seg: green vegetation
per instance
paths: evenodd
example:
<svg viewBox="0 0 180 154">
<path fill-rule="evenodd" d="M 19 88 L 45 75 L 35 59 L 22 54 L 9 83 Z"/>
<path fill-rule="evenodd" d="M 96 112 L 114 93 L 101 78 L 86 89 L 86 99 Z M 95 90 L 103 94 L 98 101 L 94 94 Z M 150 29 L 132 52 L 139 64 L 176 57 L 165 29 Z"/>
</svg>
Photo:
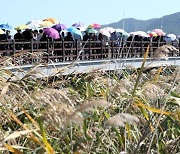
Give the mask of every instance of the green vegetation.
<svg viewBox="0 0 180 154">
<path fill-rule="evenodd" d="M 180 152 L 180 72 L 180 68 L 169 66 L 145 70 L 142 65 L 141 69 L 127 68 L 118 72 L 103 72 L 97 71 L 85 74 L 62 76 L 60 71 L 56 76 L 40 79 L 36 78 L 34 71 L 30 71 L 26 76 L 19 80 L 12 80 L 12 76 L 11 72 L 1 69 L 0 84 L 0 149 L 1 153 L 9 153 L 9 151 L 16 154 L 25 153 L 46 153 L 50 154 L 57 153 L 73 153 L 77 154 L 84 153 L 134 153 L 160 153 L 164 154 L 169 153 L 176 153 Z"/>
</svg>

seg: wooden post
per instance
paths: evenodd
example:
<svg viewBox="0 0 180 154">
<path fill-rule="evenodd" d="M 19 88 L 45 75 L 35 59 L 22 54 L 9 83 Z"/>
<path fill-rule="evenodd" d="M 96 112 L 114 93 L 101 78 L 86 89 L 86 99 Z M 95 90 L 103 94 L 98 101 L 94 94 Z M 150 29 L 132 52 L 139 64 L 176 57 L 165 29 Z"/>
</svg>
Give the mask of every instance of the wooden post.
<svg viewBox="0 0 180 154">
<path fill-rule="evenodd" d="M 33 39 L 31 39 L 31 53 L 33 53 Z"/>
<path fill-rule="evenodd" d="M 47 39 L 47 64 L 49 61 L 49 56 L 50 52 L 49 47 L 49 39 Z"/>
<path fill-rule="evenodd" d="M 127 56 L 127 58 L 133 58 L 131 57 L 135 55 L 133 55 L 134 53 L 134 39 L 133 37 L 132 44 L 132 51 L 130 48 L 130 55 L 129 53 L 130 57 Z M 135 46 L 135 48 L 136 48 L 136 47 Z M 126 52 L 126 54 L 127 54 L 127 53 Z"/>
<path fill-rule="evenodd" d="M 64 43 L 64 39 L 62 39 L 62 61 L 66 60 L 65 59 L 65 52 Z"/>
<path fill-rule="evenodd" d="M 149 50 L 149 56 L 151 57 L 153 53 L 153 52 L 152 39 L 154 38 L 150 37 Z"/>
<path fill-rule="evenodd" d="M 103 43 L 101 39 L 101 59 L 103 59 Z"/>
<path fill-rule="evenodd" d="M 31 52 L 33 55 L 33 39 L 31 39 Z M 33 56 L 32 54 L 31 63 L 33 63 Z"/>
<path fill-rule="evenodd" d="M 180 37 L 179 40 L 178 44 L 179 42 L 179 57 L 180 55 Z"/>
<path fill-rule="evenodd" d="M 75 59 L 77 59 L 78 55 L 78 42 L 76 38 L 76 47 L 75 45 L 76 49 L 76 53 L 75 51 L 76 58 Z M 72 58 L 74 59 L 74 57 Z"/>
<path fill-rule="evenodd" d="M 141 52 L 140 50 L 141 54 L 140 57 L 143 57 L 143 39 L 141 39 L 141 50 L 140 48 Z"/>
<path fill-rule="evenodd" d="M 111 58 L 113 58 L 114 54 L 114 43 L 112 39 L 111 43 L 112 45 Z"/>
<path fill-rule="evenodd" d="M 89 38 L 89 58 L 88 58 L 90 61 L 91 57 L 91 40 Z"/>
<path fill-rule="evenodd" d="M 13 46 L 12 51 L 13 49 L 13 54 L 12 58 L 14 59 L 12 61 L 15 65 L 15 55 L 16 51 L 15 44 L 15 39 L 13 39 L 12 42 Z"/>
<path fill-rule="evenodd" d="M 13 55 L 14 55 L 16 51 L 15 46 L 15 39 L 13 39 L 12 42 L 13 46 L 12 51 L 13 49 Z"/>
<path fill-rule="evenodd" d="M 124 44 L 124 39 L 121 37 L 120 41 L 119 39 L 118 42 L 119 46 L 118 44 L 118 49 L 117 56 L 115 57 L 119 58 L 122 58 L 123 57 L 122 54 L 123 56 Z"/>
</svg>

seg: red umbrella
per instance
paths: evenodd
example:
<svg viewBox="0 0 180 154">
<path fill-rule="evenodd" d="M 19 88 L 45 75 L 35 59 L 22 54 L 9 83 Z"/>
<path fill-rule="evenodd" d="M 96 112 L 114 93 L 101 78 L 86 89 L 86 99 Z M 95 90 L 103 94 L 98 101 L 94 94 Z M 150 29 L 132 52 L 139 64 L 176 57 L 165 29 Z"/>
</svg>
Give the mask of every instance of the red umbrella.
<svg viewBox="0 0 180 154">
<path fill-rule="evenodd" d="M 60 37 L 59 32 L 53 28 L 44 28 L 43 30 L 46 35 L 49 35 L 47 36 L 55 39 L 59 39 Z"/>
</svg>

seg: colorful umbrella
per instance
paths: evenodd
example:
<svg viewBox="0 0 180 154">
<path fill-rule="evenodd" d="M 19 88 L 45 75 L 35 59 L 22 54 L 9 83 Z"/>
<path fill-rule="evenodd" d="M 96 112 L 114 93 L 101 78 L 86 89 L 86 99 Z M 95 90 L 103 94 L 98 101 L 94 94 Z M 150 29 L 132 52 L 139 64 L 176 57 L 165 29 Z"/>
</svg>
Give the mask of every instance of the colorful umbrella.
<svg viewBox="0 0 180 154">
<path fill-rule="evenodd" d="M 5 33 L 1 28 L 0 30 L 0 34 L 5 34 Z"/>
<path fill-rule="evenodd" d="M 89 28 L 100 29 L 101 27 L 101 25 L 96 23 L 92 23 L 94 24 L 91 24 L 87 27 Z"/>
<path fill-rule="evenodd" d="M 159 36 L 153 31 L 148 31 L 147 33 L 150 37 L 154 37 Z"/>
<path fill-rule="evenodd" d="M 52 28 L 53 28 L 60 32 L 62 30 L 66 30 L 67 28 L 68 27 L 63 24 L 56 24 L 58 25 L 53 25 Z"/>
<path fill-rule="evenodd" d="M 111 36 L 109 32 L 108 31 L 104 29 L 100 29 L 99 32 L 100 33 L 105 36 L 110 37 Z"/>
<path fill-rule="evenodd" d="M 55 39 L 59 39 L 60 37 L 59 32 L 53 28 L 45 28 L 43 29 L 44 33 L 44 34 L 49 35 L 47 36 Z"/>
<path fill-rule="evenodd" d="M 92 28 L 87 28 L 86 31 L 88 33 L 94 33 L 92 34 L 98 33 L 98 31 Z"/>
<path fill-rule="evenodd" d="M 48 21 L 52 23 L 53 24 L 59 24 L 59 21 L 57 19 L 53 18 L 46 18 L 42 20 L 44 21 Z"/>
<path fill-rule="evenodd" d="M 20 25 L 14 28 L 16 30 L 22 30 L 30 28 L 26 25 Z"/>
<path fill-rule="evenodd" d="M 74 27 L 71 27 L 66 30 L 69 32 L 71 32 L 72 35 L 75 40 L 78 39 L 76 40 L 81 41 L 83 37 L 81 31 Z"/>
<path fill-rule="evenodd" d="M 166 33 L 162 31 L 164 30 L 160 29 L 154 29 L 153 31 L 159 36 L 164 36 Z"/>
<path fill-rule="evenodd" d="M 11 25 L 7 24 L 1 24 L 0 27 L 1 29 L 12 30 L 13 28 Z"/>
<path fill-rule="evenodd" d="M 48 28 L 49 26 L 49 28 L 53 26 L 53 23 L 49 21 L 43 21 L 43 23 L 39 26 L 43 28 Z"/>
</svg>

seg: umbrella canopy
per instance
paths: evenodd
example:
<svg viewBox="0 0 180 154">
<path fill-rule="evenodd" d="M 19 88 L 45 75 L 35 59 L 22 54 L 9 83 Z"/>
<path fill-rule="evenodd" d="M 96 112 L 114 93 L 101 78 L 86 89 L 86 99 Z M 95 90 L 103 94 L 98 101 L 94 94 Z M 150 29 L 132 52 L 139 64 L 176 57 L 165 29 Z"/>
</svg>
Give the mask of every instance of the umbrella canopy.
<svg viewBox="0 0 180 154">
<path fill-rule="evenodd" d="M 156 33 L 153 31 L 148 31 L 147 33 L 150 37 L 154 37 L 158 36 L 157 33 Z"/>
<path fill-rule="evenodd" d="M 32 20 L 30 21 L 29 21 L 25 24 L 28 25 L 40 25 L 44 22 L 40 20 Z"/>
<path fill-rule="evenodd" d="M 92 23 L 94 24 L 91 24 L 87 27 L 89 28 L 100 29 L 101 27 L 101 25 L 96 23 Z"/>
<path fill-rule="evenodd" d="M 118 33 L 121 33 L 122 36 L 129 37 L 131 35 L 128 33 L 123 29 L 116 29 L 114 30 Z"/>
<path fill-rule="evenodd" d="M 61 30 L 60 33 L 61 36 L 63 32 L 65 37 L 66 36 L 67 36 L 68 31 L 66 30 Z"/>
<path fill-rule="evenodd" d="M 168 37 L 173 41 L 177 40 L 176 39 L 176 35 L 174 34 L 168 34 L 167 37 Z"/>
<path fill-rule="evenodd" d="M 62 30 L 66 30 L 67 28 L 68 27 L 63 24 L 56 24 L 58 25 L 54 25 L 51 27 L 55 29 L 59 32 Z"/>
<path fill-rule="evenodd" d="M 114 28 L 110 27 L 105 27 L 104 29 L 108 31 L 110 33 L 112 33 L 116 31 Z"/>
<path fill-rule="evenodd" d="M 98 31 L 92 28 L 87 28 L 86 31 L 88 33 L 94 33 L 92 34 L 98 33 Z"/>
<path fill-rule="evenodd" d="M 53 28 L 45 28 L 43 29 L 44 33 L 45 34 L 49 36 L 47 37 L 50 37 L 54 39 L 59 39 L 60 38 L 59 33 L 58 31 Z"/>
<path fill-rule="evenodd" d="M 71 32 L 72 35 L 75 40 L 78 39 L 76 40 L 81 41 L 83 37 L 81 31 L 74 27 L 71 27 L 66 30 L 69 32 Z"/>
<path fill-rule="evenodd" d="M 22 30 L 30 28 L 26 25 L 20 25 L 14 28 L 16 30 Z"/>
<path fill-rule="evenodd" d="M 43 21 L 43 22 L 40 26 L 40 27 L 45 28 L 49 28 L 53 26 L 53 23 L 49 21 Z"/>
<path fill-rule="evenodd" d="M 164 36 L 166 33 L 162 31 L 164 30 L 160 29 L 154 29 L 153 31 L 159 36 Z"/>
<path fill-rule="evenodd" d="M 26 24 L 29 28 L 34 29 L 36 29 L 40 27 L 43 23 L 43 21 L 39 20 L 32 20 L 26 23 Z"/>
<path fill-rule="evenodd" d="M 138 31 L 134 32 L 128 33 L 133 36 L 137 35 L 143 37 L 150 37 L 146 32 L 142 31 Z"/>
<path fill-rule="evenodd" d="M 79 27 L 84 27 L 84 24 L 80 22 L 79 22 L 72 24 L 72 27 L 81 28 Z"/>
<path fill-rule="evenodd" d="M 59 24 L 59 21 L 57 19 L 53 18 L 46 18 L 42 20 L 44 21 L 48 21 L 52 23 L 53 24 Z"/>
<path fill-rule="evenodd" d="M 1 24 L 0 27 L 1 29 L 12 30 L 13 28 L 11 25 L 7 24 Z"/>
<path fill-rule="evenodd" d="M 1 28 L 0 30 L 0 34 L 5 34 L 5 33 Z"/>
<path fill-rule="evenodd" d="M 104 29 L 100 29 L 99 32 L 100 33 L 105 36 L 110 37 L 111 36 L 109 32 L 108 31 Z"/>
<path fill-rule="evenodd" d="M 87 27 L 85 26 L 81 27 L 77 27 L 79 30 L 83 32 L 86 31 Z"/>
<path fill-rule="evenodd" d="M 124 31 L 126 30 L 122 29 L 118 28 L 120 29 L 115 29 L 115 31 L 121 33 L 126 32 Z"/>
</svg>

